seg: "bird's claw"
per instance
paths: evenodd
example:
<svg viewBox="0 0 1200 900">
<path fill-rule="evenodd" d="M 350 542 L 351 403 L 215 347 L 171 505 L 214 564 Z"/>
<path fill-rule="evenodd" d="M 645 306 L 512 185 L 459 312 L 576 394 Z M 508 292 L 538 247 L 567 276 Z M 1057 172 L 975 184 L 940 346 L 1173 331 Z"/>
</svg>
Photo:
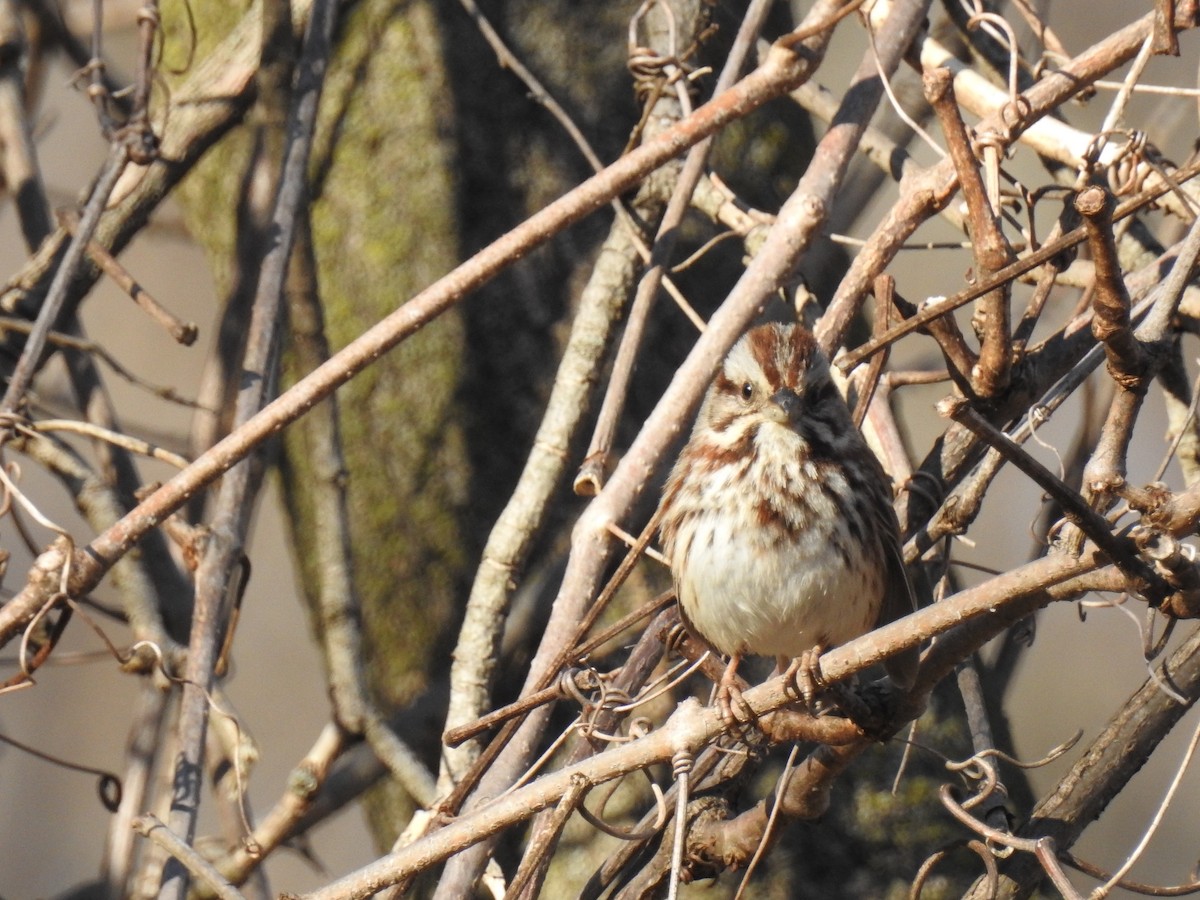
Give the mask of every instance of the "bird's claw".
<svg viewBox="0 0 1200 900">
<path fill-rule="evenodd" d="M 725 683 L 724 678 L 717 691 L 716 701 L 724 726 L 733 734 L 743 734 L 746 727 L 757 723 L 757 717 L 747 703 L 740 688 L 731 683 Z"/>
<path fill-rule="evenodd" d="M 790 689 L 798 699 L 802 699 L 810 713 L 817 714 L 820 695 L 828 691 L 829 685 L 825 679 L 820 666 L 820 657 L 826 649 L 823 645 L 818 644 L 806 651 L 799 657 L 792 659 L 784 672 L 784 680 L 785 690 Z"/>
</svg>

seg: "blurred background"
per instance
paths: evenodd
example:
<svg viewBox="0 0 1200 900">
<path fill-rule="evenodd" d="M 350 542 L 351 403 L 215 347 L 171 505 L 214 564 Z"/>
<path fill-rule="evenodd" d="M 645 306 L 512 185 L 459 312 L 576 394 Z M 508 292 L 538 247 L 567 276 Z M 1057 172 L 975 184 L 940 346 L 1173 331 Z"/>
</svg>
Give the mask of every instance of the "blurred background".
<svg viewBox="0 0 1200 900">
<path fill-rule="evenodd" d="M 295 542 L 284 523 L 278 477 L 273 474 L 259 503 L 248 552 L 254 568 L 245 596 L 227 695 L 261 752 L 249 786 L 250 807 L 261 813 L 283 792 L 287 777 L 329 718 L 323 667 L 308 620 Z M 194 398 L 216 331 L 230 275 L 211 263 L 217 238 L 192 236 L 204 189 L 192 185 L 188 212 L 169 201 L 120 257 L 128 269 L 170 310 L 200 325 L 200 341 L 189 349 L 175 344 L 108 281 L 102 280 L 81 309 L 86 332 L 141 378 Z M 1034 760 L 1082 729 L 1084 746 L 1147 676 L 1138 628 L 1122 610 L 1090 610 L 1083 622 L 1075 605 L 1058 604 L 1039 615 L 1035 643 L 1023 658 L 1007 710 L 1018 757 Z M 95 777 L 62 770 L 11 747 L 0 746 L 0 895 L 11 899 L 58 896 L 96 877 L 109 817 L 97 799 Z M 91 767 L 121 773 L 130 714 L 138 695 L 136 680 L 120 673 L 93 633 L 77 622 L 33 687 L 0 696 L 0 732 L 33 747 Z M 58 53 L 49 58 L 34 116 L 47 189 L 54 206 L 74 205 L 108 152 L 86 97 L 70 86 L 73 68 Z M 557 350 L 578 281 L 567 276 L 591 257 L 599 225 L 573 229 L 488 295 L 487 303 L 507 302 L 538 329 L 535 348 Z M 1149 822 L 1200 719 L 1193 710 L 1075 850 L 1079 855 L 1116 869 Z M 550 162 L 559 145 L 540 136 L 555 128 L 516 84 L 504 84 L 501 111 L 519 124 L 497 135 L 507 159 L 524 153 L 556 171 L 517 197 L 488 198 L 514 207 L 504 216 L 480 214 L 463 233 L 461 252 L 503 231 L 502 225 L 585 175 L 581 164 Z M 959 557 L 1004 572 L 1029 559 L 1041 503 L 1025 477 L 1007 470 L 997 482 Z M 309 841 L 313 862 L 285 849 L 265 865 L 273 889 L 302 892 L 376 858 L 376 843 L 359 808 L 351 806 L 317 828 Z M 1200 777 L 1190 773 L 1133 876 L 1156 884 L 1185 881 L 1199 860 L 1194 813 L 1200 806 Z M 108 383 L 126 430 L 185 453 L 191 412 L 114 377 Z M 1136 96 L 1127 115 L 1168 158 L 1180 163 L 1190 155 L 1198 132 L 1196 98 Z M 1149 5 L 1048 3 L 1046 16 L 1074 54 L 1149 9 Z M 961 287 L 970 259 L 964 252 L 902 254 L 890 270 L 909 299 L 953 293 Z M 577 62 L 565 37 L 553 35 L 554 9 L 537 17 L 540 33 L 514 35 L 515 44 L 536 47 L 525 61 L 552 84 Z M 931 408 L 946 392 L 943 385 L 901 391 L 898 408 L 918 460 L 945 426 Z M 1130 458 L 1130 483 L 1149 482 L 1162 456 L 1165 416 L 1153 391 Z M 612 159 L 636 111 L 632 100 L 615 95 L 582 117 Z M 137 51 L 131 4 L 107 3 L 106 52 L 116 73 L 128 72 Z M 89 534 L 59 485 L 25 464 L 22 483 L 55 519 L 75 534 Z M 1180 58 L 1151 60 L 1144 82 L 1196 87 L 1198 35 L 1184 32 Z M 1074 438 L 1083 411 L 1075 398 L 1038 434 L 1046 445 L 1029 449 L 1053 469 Z M 861 29 L 841 27 L 819 78 L 837 91 L 862 56 Z M 452 77 L 501 81 L 511 78 L 477 42 L 445 50 Z M 14 210 L 8 202 L 0 208 L 0 272 L 16 273 L 26 259 Z M 495 162 L 483 128 L 462 139 L 462 187 Z M 896 196 L 889 183 L 838 228 L 864 238 Z M 527 439 L 546 391 L 528 372 L 523 382 L 495 388 L 521 392 L 520 431 Z M 12 553 L 4 588 L 21 586 L 31 560 L 5 519 L 0 525 L 0 545 Z M 940 365 L 930 341 L 916 336 L 899 345 L 893 367 Z M 37 396 L 50 408 L 67 409 L 65 378 L 55 362 L 36 383 Z M 472 560 L 501 499 L 485 495 L 462 547 Z M 496 313 L 478 305 L 466 310 L 463 341 L 477 350 Z M 1103 90 L 1085 107 L 1071 109 L 1072 122 L 1083 129 L 1099 128 L 1112 93 Z M 1029 776 L 1036 797 L 1052 787 L 1077 757 L 1071 752 Z M 636 4 L 622 3 L 601 18 L 618 56 L 624 51 L 624 25 Z M 483 419 L 464 432 L 468 457 L 493 451 L 481 442 L 493 424 Z M 500 496 L 528 447 L 515 441 L 498 452 L 508 467 L 496 490 Z M 441 26 L 460 37 L 472 28 L 454 4 L 445 4 Z M 784 171 L 779 184 L 760 185 L 762 206 L 783 199 L 795 176 Z M 417 285 L 454 265 L 447 258 L 416 265 Z M 962 239 L 939 219 L 918 234 L 929 241 Z M 355 13 L 384 21 L 404 4 L 364 4 Z M 731 32 L 742 11 L 737 4 L 718 4 L 717 22 Z M 506 374 L 511 361 L 463 376 L 467 385 Z M 1008 164 L 1033 182 L 1046 179 L 1029 157 Z M 85 3 L 68 6 L 67 21 L 86 35 Z M 453 578 L 445 590 L 455 610 L 466 600 L 464 583 Z M 446 667 L 453 627 L 444 623 L 435 644 Z M 561 548 L 566 526 L 544 541 L 547 559 Z M 529 9 L 519 3 L 497 16 L 509 26 Z M 398 304 L 414 291 L 400 282 L 383 303 Z M 539 130 L 522 146 L 519 122 L 536 119 Z M 167 477 L 168 467 L 146 463 L 146 479 Z M 911 149 L 921 163 L 933 162 L 933 153 L 915 143 Z M 386 214 L 390 195 L 382 187 L 373 202 Z M 217 830 L 210 811 L 204 812 L 200 833 Z M 545 289 L 546 269 L 556 272 L 557 294 Z M 370 246 L 352 264 L 373 265 Z M 900 78 L 910 93 L 916 77 L 908 70 Z M 1180 488 L 1178 471 L 1169 468 L 1166 481 Z M 631 418 L 645 410 L 654 398 L 646 396 Z M 1194 375 L 1195 341 L 1186 352 Z M 454 113 L 468 118 L 479 111 L 459 107 Z M 685 333 L 666 352 L 686 346 Z M 548 356 L 537 375 L 554 369 Z M 963 584 L 986 577 L 963 573 Z M 116 600 L 102 585 L 98 598 Z"/>
</svg>

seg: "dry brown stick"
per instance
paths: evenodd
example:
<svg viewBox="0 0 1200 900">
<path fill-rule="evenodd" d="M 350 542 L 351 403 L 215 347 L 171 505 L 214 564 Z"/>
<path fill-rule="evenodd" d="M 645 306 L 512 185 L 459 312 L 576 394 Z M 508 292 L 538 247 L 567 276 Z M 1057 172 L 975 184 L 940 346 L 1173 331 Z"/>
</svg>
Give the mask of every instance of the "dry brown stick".
<svg viewBox="0 0 1200 900">
<path fill-rule="evenodd" d="M 95 239 L 90 239 L 85 246 L 89 258 L 154 321 L 165 329 L 175 341 L 186 346 L 193 345 L 198 335 L 198 327 L 195 323 L 182 321 L 167 309 L 143 287 L 115 257 Z M 74 237 L 77 233 L 79 225 L 79 216 L 72 210 L 61 210 L 57 215 L 59 223 Z"/>
<path fill-rule="evenodd" d="M 854 350 L 839 357 L 836 364 L 847 373 L 867 358 L 902 337 L 927 325 L 930 321 L 964 305 L 1003 283 L 1019 277 L 1087 239 L 1085 230 L 1082 226 L 1069 232 L 1057 241 L 1045 245 L 1018 259 L 998 272 L 993 276 L 924 308 L 916 315 L 892 328 L 879 338 L 874 338 Z M 1160 185 L 1143 192 L 1118 205 L 1113 214 L 1113 220 L 1118 221 L 1148 206 L 1169 190 L 1168 186 Z M 1200 162 L 1195 162 L 1175 172 L 1177 179 L 1183 183 L 1200 175 Z M 920 206 L 919 191 L 913 191 L 918 197 L 910 203 Z M 904 215 L 897 212 L 893 224 L 898 223 Z"/>
<path fill-rule="evenodd" d="M 552 810 L 547 811 L 547 815 L 541 818 L 542 828 L 534 832 L 515 874 L 504 896 L 504 900 L 516 900 L 523 897 L 536 898 L 540 893 L 540 887 L 555 847 L 567 822 L 574 813 L 582 807 L 590 787 L 586 779 L 581 777 L 572 782 Z"/>
<path fill-rule="evenodd" d="M 1103 511 L 1117 501 L 1113 489 L 1124 477 L 1128 448 L 1150 377 L 1157 363 L 1135 335 L 1130 318 L 1130 299 L 1124 284 L 1112 227 L 1112 197 L 1101 188 L 1091 187 L 1079 193 L 1074 206 L 1081 216 L 1094 259 L 1094 276 L 1092 292 L 1092 333 L 1103 344 L 1109 372 L 1117 386 L 1117 393 L 1107 412 L 1097 445 L 1084 470 L 1083 493 L 1091 507 Z M 1075 545 L 1083 538 L 1077 533 L 1067 537 Z"/>
<path fill-rule="evenodd" d="M 87 82 L 86 95 L 95 108 L 101 131 L 106 140 L 115 143 L 116 122 L 110 114 L 108 108 L 108 93 L 105 87 L 103 75 L 106 67 L 103 61 L 103 4 L 93 4 L 90 55 L 86 64 L 76 75 L 77 83 Z"/>
<path fill-rule="evenodd" d="M 524 695 L 515 701 L 492 711 L 470 723 L 445 731 L 442 742 L 449 747 L 454 747 L 512 719 L 522 716 L 539 706 L 572 696 L 572 692 L 566 685 L 565 680 L 570 679 L 576 689 L 587 692 L 594 690 L 599 686 L 599 682 L 589 670 L 567 670 L 560 679 L 550 686 Z"/>
<path fill-rule="evenodd" d="M 884 218 L 864 248 L 858 253 L 816 329 L 817 338 L 827 353 L 841 345 L 853 316 L 874 277 L 882 272 L 919 225 L 949 202 L 956 184 L 954 165 L 948 158 L 901 184 L 901 197 Z M 1108 72 L 1135 56 L 1150 30 L 1153 17 L 1151 13 L 1092 46 L 1022 94 L 1019 120 L 1006 119 L 1004 110 L 987 117 L 978 127 L 985 130 L 1007 129 L 1006 134 L 1014 141 L 1022 131 Z M 949 310 L 970 301 L 1046 260 L 1040 259 L 1026 268 L 1021 260 L 1004 269 L 1005 276 L 982 280 L 968 296 L 955 295 L 946 306 Z M 868 343 L 840 362 L 845 372 L 883 345 L 925 324 L 924 320 L 892 329 L 892 336 Z M 1170 186 L 1159 184 L 1156 198 L 1170 192 Z M 1074 244 L 1083 239 L 1081 230 Z M 940 309 L 929 317 L 946 312 Z M 1034 252 L 1026 260 L 1039 256 Z"/>
<path fill-rule="evenodd" d="M 1041 271 L 1038 275 L 1034 291 L 1024 313 L 1013 332 L 1013 353 L 1015 358 L 1020 359 L 1025 354 L 1025 349 L 1047 301 L 1058 281 L 1061 266 L 1059 262 L 1052 261 L 1043 264 Z M 1057 240 L 1058 235 L 1052 235 L 1050 240 Z"/>
<path fill-rule="evenodd" d="M 1156 0 L 1154 12 L 1154 22 L 1152 50 L 1155 54 L 1178 56 L 1180 52 L 1179 42 L 1175 29 L 1175 0 Z"/>
<path fill-rule="evenodd" d="M 1061 506 L 1065 516 L 1095 543 L 1130 580 L 1133 589 L 1141 595 L 1156 598 L 1165 594 L 1165 589 L 1140 558 L 1132 541 L 1126 537 L 1115 535 L 1106 519 L 1091 508 L 1079 494 L 1071 489 L 1005 434 L 997 429 L 971 408 L 970 403 L 962 398 L 947 398 L 938 404 L 938 412 L 965 426 L 1033 480 Z"/>
<path fill-rule="evenodd" d="M 1112 212 L 1116 203 L 1110 192 L 1099 186 L 1093 186 L 1080 191 L 1073 204 L 1082 218 L 1094 264 L 1094 277 L 1092 331 L 1097 340 L 1103 343 L 1110 371 L 1116 381 L 1126 389 L 1133 388 L 1142 380 L 1147 362 L 1144 350 L 1134 334 L 1130 318 L 1131 300 L 1126 289 L 1113 231 Z"/>
<path fill-rule="evenodd" d="M 1031 29 L 1039 42 L 1046 50 L 1062 59 L 1069 56 L 1063 43 L 1058 37 L 1056 33 L 1047 23 L 1041 9 L 1035 7 L 1031 0 L 1014 0 L 1014 5 Z"/>
<path fill-rule="evenodd" d="M 244 895 L 235 888 L 198 852 L 179 839 L 165 824 L 151 814 L 146 814 L 133 821 L 133 827 L 137 832 L 150 839 L 168 852 L 173 860 L 185 867 L 191 874 L 196 876 L 204 886 L 210 889 L 219 900 L 245 900 Z"/>
<path fill-rule="evenodd" d="M 768 830 L 773 805 L 778 807 L 776 815 L 783 821 L 812 820 L 820 817 L 828 810 L 832 788 L 836 780 L 876 741 L 861 737 L 853 743 L 839 746 L 821 745 L 809 754 L 793 771 L 781 796 L 765 798 L 749 809 L 730 819 L 723 819 L 713 816 L 698 817 L 687 835 L 687 856 L 691 859 L 718 860 L 733 871 L 744 867 L 760 850 L 764 841 L 772 842 L 783 832 L 779 824 Z"/>
<path fill-rule="evenodd" d="M 82 261 L 87 242 L 95 232 L 101 216 L 128 158 L 128 151 L 124 145 L 114 142 L 84 210 L 78 232 L 70 242 L 59 263 L 46 296 L 39 310 L 36 325 L 22 350 L 20 358 L 10 377 L 0 408 L 3 412 L 13 412 L 22 400 L 41 362 L 48 334 L 54 327 L 66 303 L 71 283 Z"/>
<path fill-rule="evenodd" d="M 838 717 L 823 716 L 818 718 L 794 708 L 783 708 L 758 718 L 764 740 L 771 745 L 801 741 L 845 748 L 863 741 L 862 731 L 851 721 Z M 620 894 L 607 895 L 621 897 L 639 897 L 643 886 L 661 884 L 671 871 L 668 859 L 671 848 L 669 842 L 662 840 L 654 862 L 648 865 L 641 863 L 646 846 L 653 838 L 627 842 L 607 858 L 592 876 L 580 898 L 598 898 L 638 860 L 638 870 Z M 719 746 L 708 746 L 697 756 L 689 777 L 694 790 L 710 793 L 723 784 L 744 779 L 751 761 L 748 756 Z M 805 780 L 815 799 L 828 795 L 828 786 L 821 783 L 819 770 L 802 768 L 798 772 L 807 773 Z M 704 800 L 694 800 L 689 805 L 688 821 L 693 822 L 696 808 L 706 809 L 706 815 L 722 811 L 725 805 L 711 796 Z M 632 829 L 639 834 L 653 830 L 654 812 L 646 814 Z M 668 808 L 678 801 L 679 782 L 675 781 L 663 795 Z M 723 666 L 719 665 L 713 674 L 714 682 L 722 675 Z"/>
<path fill-rule="evenodd" d="M 1181 299 L 1185 285 L 1190 281 L 1200 255 L 1200 218 L 1193 223 L 1179 250 L 1170 273 L 1162 284 L 1151 308 L 1134 333 L 1147 358 L 1140 377 L 1129 385 L 1118 381 L 1122 388 L 1110 407 L 1095 450 L 1085 467 L 1083 475 L 1083 487 L 1093 505 L 1099 507 L 1113 498 L 1112 490 L 1124 481 L 1127 451 L 1137 417 L 1141 409 L 1149 380 L 1155 375 L 1163 357 L 1160 349 L 1168 339 L 1172 321 Z"/>
<path fill-rule="evenodd" d="M 956 672 L 956 685 L 963 703 L 966 721 L 974 753 L 979 754 L 998 749 L 980 673 L 981 657 L 977 654 L 972 654 L 961 661 Z M 994 789 L 980 810 L 983 820 L 991 827 L 1000 831 L 1009 831 L 1008 819 L 1009 815 L 1005 802 L 1008 797 L 1008 790 L 997 777 Z"/>
<path fill-rule="evenodd" d="M 971 237 L 977 277 L 987 278 L 1013 261 L 1014 253 L 999 224 L 999 210 L 993 207 L 955 97 L 952 74 L 946 68 L 937 68 L 924 73 L 925 95 L 939 118 L 968 212 L 968 229 Z M 985 400 L 994 397 L 1007 386 L 1011 368 L 1010 282 L 1004 282 L 980 297 L 974 324 L 980 339 L 980 349 L 977 362 L 970 372 L 973 391 Z"/>
<path fill-rule="evenodd" d="M 175 791 L 168 820 L 169 828 L 189 845 L 194 839 L 199 809 L 208 714 L 208 694 L 214 682 L 217 649 L 230 620 L 230 582 L 243 556 L 243 542 L 262 474 L 262 459 L 249 459 L 232 468 L 222 483 L 213 514 L 212 532 L 195 575 L 196 596 L 178 725 L 181 747 L 175 762 Z M 287 142 L 270 220 L 277 239 L 263 255 L 244 357 L 242 385 L 238 393 L 234 420 L 239 426 L 258 414 L 276 384 L 277 355 L 285 279 L 300 217 L 296 211 L 306 196 L 307 168 L 327 62 L 331 53 L 338 6 L 335 0 L 315 0 L 297 64 L 296 84 L 287 117 Z M 181 900 L 188 894 L 188 872 L 169 860 L 163 871 L 159 900 Z"/>
<path fill-rule="evenodd" d="M 62 481 L 75 499 L 77 509 L 92 528 L 99 530 L 118 520 L 125 508 L 116 491 L 108 484 L 70 448 L 47 436 L 32 432 L 20 431 L 14 439 L 12 446 Z M 154 642 L 169 659 L 173 659 L 182 649 L 165 630 L 154 585 L 150 583 L 143 561 L 127 558 L 120 561 L 116 572 L 123 587 L 122 607 L 135 639 Z M 147 671 L 154 664 L 153 655 L 139 655 L 137 664 L 131 661 L 127 664 L 128 671 Z"/>
<path fill-rule="evenodd" d="M 712 135 L 693 146 L 688 153 L 654 239 L 650 259 L 639 283 L 613 365 L 613 373 L 604 397 L 588 451 L 574 483 L 576 494 L 593 497 L 602 488 L 610 463 L 611 448 L 623 410 L 648 318 L 675 248 L 681 223 L 692 202 L 692 196 L 706 167 L 713 140 Z M 737 79 L 771 5 L 767 0 L 754 0 L 747 10 L 713 92 L 716 97 L 730 88 Z"/>
<path fill-rule="evenodd" d="M 138 54 L 138 64 L 134 83 L 132 108 L 129 118 L 121 130 L 121 135 L 130 150 L 130 160 L 139 165 L 146 165 L 155 160 L 158 154 L 159 144 L 150 120 L 150 105 L 151 91 L 155 76 L 154 54 L 160 23 L 158 0 L 146 0 L 137 16 L 139 45 Z"/>
<path fill-rule="evenodd" d="M 131 881 L 138 843 L 132 825 L 135 818 L 151 807 L 148 799 L 155 772 L 164 749 L 163 733 L 170 696 L 148 678 L 140 684 L 136 706 L 131 713 L 126 742 L 125 767 L 122 779 L 122 798 L 107 834 L 102 869 L 102 878 L 110 896 L 128 896 L 132 894 Z"/>
<path fill-rule="evenodd" d="M 879 354 L 872 361 L 860 385 L 858 395 L 853 412 L 853 421 L 856 428 L 861 429 L 876 392 L 886 361 L 886 354 Z M 895 280 L 891 275 L 880 275 L 874 282 L 873 295 L 878 308 L 873 321 L 873 328 L 876 333 L 882 333 L 886 328 L 890 318 L 890 314 L 896 307 Z"/>
<path fill-rule="evenodd" d="M 971 395 L 973 391 L 971 384 L 971 374 L 977 362 L 977 356 L 968 346 L 955 320 L 951 314 L 935 316 L 927 321 L 924 329 L 935 341 L 947 365 L 947 374 L 964 395 Z M 902 321 L 906 321 L 922 312 L 914 304 L 897 294 L 895 298 L 896 309 L 902 314 Z M 889 325 L 878 330 L 878 334 L 873 333 L 873 339 L 881 337 L 891 329 Z M 938 301 L 928 301 L 928 305 Z"/>
</svg>

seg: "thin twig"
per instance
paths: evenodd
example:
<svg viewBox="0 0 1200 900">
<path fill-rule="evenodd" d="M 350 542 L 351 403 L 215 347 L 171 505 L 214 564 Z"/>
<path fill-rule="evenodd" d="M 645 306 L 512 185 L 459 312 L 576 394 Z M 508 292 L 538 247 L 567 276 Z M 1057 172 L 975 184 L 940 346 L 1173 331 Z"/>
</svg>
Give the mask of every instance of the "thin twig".
<svg viewBox="0 0 1200 900">
<path fill-rule="evenodd" d="M 245 900 L 244 895 L 235 888 L 199 853 L 182 840 L 154 815 L 146 814 L 134 820 L 133 827 L 137 832 L 145 836 L 164 849 L 221 900 Z"/>
<path fill-rule="evenodd" d="M 650 259 L 639 283 L 613 366 L 613 371 L 583 465 L 575 480 L 576 493 L 592 497 L 602 488 L 610 463 L 609 454 L 625 402 L 648 317 L 674 251 L 681 223 L 692 202 L 692 196 L 706 167 L 714 137 L 709 136 L 692 147 L 688 153 L 654 239 Z M 718 97 L 732 86 L 738 78 L 771 5 L 767 0 L 754 0 L 749 5 L 714 89 L 714 97 Z"/>
<path fill-rule="evenodd" d="M 925 93 L 940 120 L 968 212 L 968 224 L 978 277 L 986 278 L 1011 263 L 1015 255 L 999 224 L 1000 210 L 993 206 L 956 101 L 951 73 L 946 69 L 938 67 L 924 75 Z M 982 398 L 990 399 L 1007 387 L 1011 366 L 1011 332 L 1009 307 L 1011 285 L 1011 281 L 1000 284 L 980 297 L 975 320 L 976 331 L 980 336 L 980 349 L 977 361 L 970 371 L 973 392 Z M 995 151 L 997 139 L 993 132 L 986 132 L 991 142 L 988 146 Z M 977 131 L 977 141 L 984 138 Z"/>
<path fill-rule="evenodd" d="M 195 323 L 182 321 L 168 310 L 151 295 L 106 248 L 93 239 L 86 243 L 86 252 L 91 260 L 154 321 L 165 329 L 176 342 L 188 346 L 194 343 L 198 335 L 198 327 Z M 62 211 L 58 217 L 60 222 L 74 238 L 80 226 L 78 216 L 72 211 Z"/>
<path fill-rule="evenodd" d="M 1081 226 L 1064 235 L 1059 240 L 1042 246 L 1001 269 L 989 278 L 981 280 L 972 286 L 928 305 L 917 314 L 892 328 L 879 338 L 874 338 L 852 351 L 839 357 L 836 362 L 844 372 L 848 372 L 864 360 L 901 337 L 926 326 L 931 321 L 976 299 L 996 287 L 1038 267 L 1086 239 L 1086 230 Z M 1163 184 L 1149 189 L 1119 204 L 1113 213 L 1113 222 L 1119 221 L 1144 208 L 1171 190 L 1170 186 Z M 1177 180 L 1186 182 L 1200 175 L 1200 162 L 1195 162 L 1175 172 Z"/>
<path fill-rule="evenodd" d="M 971 408 L 969 402 L 961 398 L 949 398 L 938 404 L 939 412 L 964 425 L 1032 479 L 1062 507 L 1067 518 L 1083 531 L 1131 580 L 1132 584 L 1142 593 L 1149 592 L 1157 581 L 1139 558 L 1135 547 L 1128 538 L 1114 535 L 1107 520 L 1092 509 L 1079 494 L 1068 487 L 1057 477 Z"/>
<path fill-rule="evenodd" d="M 168 825 L 189 844 L 194 838 L 199 804 L 208 708 L 207 695 L 212 688 L 218 645 L 228 621 L 231 580 L 242 555 L 242 545 L 262 469 L 261 461 L 247 460 L 232 468 L 222 483 L 213 518 L 212 532 L 196 575 L 196 598 L 178 729 L 182 744 L 175 764 L 177 785 L 188 785 L 186 793 L 176 790 Z M 249 331 L 242 383 L 234 420 L 239 426 L 258 414 L 274 385 L 283 290 L 297 222 L 297 210 L 306 195 L 307 163 L 316 122 L 316 112 L 329 56 L 338 5 L 335 0 L 316 0 L 297 66 L 296 87 L 287 127 L 288 140 L 271 222 L 277 239 L 264 254 Z M 160 900 L 181 900 L 187 893 L 187 875 L 180 867 L 169 862 L 163 871 Z"/>
<path fill-rule="evenodd" d="M 39 311 L 35 328 L 26 342 L 17 365 L 12 374 L 0 405 L 0 411 L 10 413 L 16 410 L 31 383 L 36 370 L 40 366 L 48 335 L 56 325 L 67 299 L 72 280 L 83 259 L 88 241 L 94 233 L 111 193 L 124 169 L 128 156 L 127 147 L 118 143 L 113 145 L 82 214 L 78 231 L 67 246 Z"/>
</svg>

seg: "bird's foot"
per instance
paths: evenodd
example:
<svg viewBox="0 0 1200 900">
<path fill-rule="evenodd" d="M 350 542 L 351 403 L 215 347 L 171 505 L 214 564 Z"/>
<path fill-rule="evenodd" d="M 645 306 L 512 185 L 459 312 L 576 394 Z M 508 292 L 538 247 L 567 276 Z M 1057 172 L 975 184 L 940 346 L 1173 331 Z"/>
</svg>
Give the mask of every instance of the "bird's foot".
<svg viewBox="0 0 1200 900">
<path fill-rule="evenodd" d="M 802 701 L 810 714 L 816 717 L 837 713 L 849 719 L 869 734 L 877 731 L 880 714 L 878 708 L 858 693 L 852 685 L 840 682 L 831 683 L 827 681 L 820 667 L 820 656 L 827 650 L 825 646 L 818 644 L 797 658 L 790 660 L 784 669 L 782 658 L 780 664 L 785 680 L 785 690 L 789 690 L 797 699 Z"/>
<path fill-rule="evenodd" d="M 738 685 L 737 670 L 741 660 L 741 654 L 734 653 L 731 658 L 718 684 L 716 696 L 716 704 L 720 712 L 722 720 L 728 730 L 735 734 L 744 734 L 747 725 L 757 725 L 757 717 L 744 699 L 740 686 Z"/>
<path fill-rule="evenodd" d="M 824 677 L 820 667 L 820 656 L 827 650 L 823 645 L 817 644 L 798 657 L 790 660 L 784 669 L 782 659 L 779 666 L 783 670 L 785 690 L 790 690 L 797 699 L 801 699 L 811 714 L 816 715 L 821 714 L 819 710 L 821 695 L 828 692 L 830 686 Z"/>
</svg>

